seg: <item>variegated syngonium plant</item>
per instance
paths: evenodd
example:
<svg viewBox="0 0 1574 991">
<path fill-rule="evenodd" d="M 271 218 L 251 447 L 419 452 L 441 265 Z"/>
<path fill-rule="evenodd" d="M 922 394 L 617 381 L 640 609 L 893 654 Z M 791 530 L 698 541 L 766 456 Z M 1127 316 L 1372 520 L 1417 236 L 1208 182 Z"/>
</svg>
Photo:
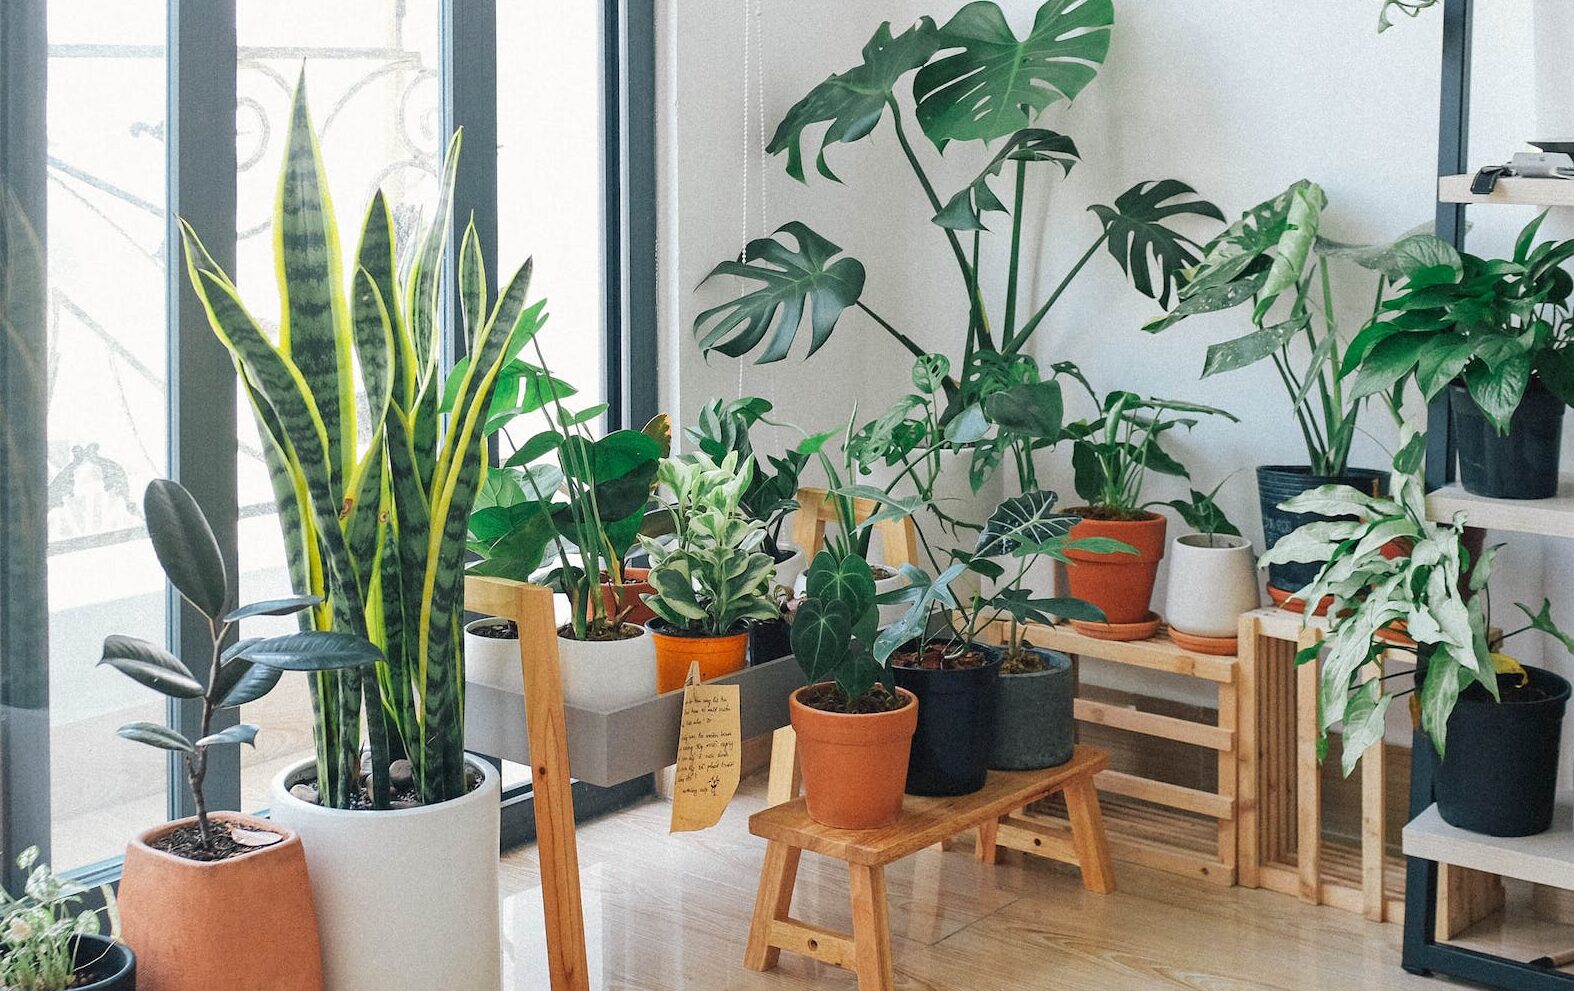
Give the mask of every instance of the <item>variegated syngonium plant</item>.
<svg viewBox="0 0 1574 991">
<path fill-rule="evenodd" d="M 282 312 L 276 337 L 245 309 L 235 284 L 203 247 L 195 231 L 182 223 L 188 275 L 220 340 L 230 352 L 245 396 L 254 411 L 274 487 L 294 590 L 324 600 L 302 619 L 304 627 L 365 635 L 384 650 L 386 660 L 367 672 L 325 672 L 311 675 L 319 791 L 324 804 L 346 809 L 360 803 L 363 711 L 372 756 L 370 802 L 381 809 L 390 803 L 389 762 L 406 755 L 414 767 L 416 799 L 427 804 L 459 797 L 468 789 L 463 750 L 464 681 L 461 624 L 466 519 L 486 469 L 484 428 L 499 370 L 523 349 L 542 322 L 543 302 L 526 305 L 532 263 L 527 261 L 495 300 L 490 299 L 474 224 L 467 229 L 460 251 L 458 283 L 468 355 L 445 413 L 440 293 L 460 137 L 456 132 L 447 149 L 439 205 L 401 280 L 395 260 L 399 248 L 390 207 L 380 189 L 371 199 L 346 287 L 328 182 L 309 116 L 303 75 L 296 89 L 273 223 Z"/>
<path fill-rule="evenodd" d="M 641 534 L 640 541 L 652 560 L 649 580 L 656 592 L 643 597 L 656 616 L 680 630 L 703 636 L 722 636 L 735 633 L 744 621 L 774 619 L 780 614 L 770 591 L 776 565 L 762 549 L 766 525 L 743 514 L 740 503 L 752 479 L 752 461 L 739 466 L 737 452 L 730 453 L 718 464 L 702 453 L 662 461 L 657 482 L 668 490 L 676 539 L 666 544 Z"/>
</svg>

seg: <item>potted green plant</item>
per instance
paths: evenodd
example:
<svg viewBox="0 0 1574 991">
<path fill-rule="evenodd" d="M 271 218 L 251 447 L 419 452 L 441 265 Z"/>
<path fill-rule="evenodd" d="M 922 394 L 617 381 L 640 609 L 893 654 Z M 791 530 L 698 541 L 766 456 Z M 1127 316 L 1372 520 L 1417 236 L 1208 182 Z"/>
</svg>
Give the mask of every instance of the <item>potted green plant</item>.
<svg viewBox="0 0 1574 991">
<path fill-rule="evenodd" d="M 739 463 L 736 453 L 731 453 L 718 464 L 702 454 L 662 460 L 657 479 L 667 492 L 667 509 L 674 525 L 674 537 L 666 543 L 643 535 L 639 538 L 651 560 L 650 580 L 656 591 L 645 598 L 656 617 L 646 625 L 655 642 L 660 692 L 681 688 L 692 662 L 699 661 L 701 678 L 707 680 L 740 670 L 745 665 L 749 621 L 775 618 L 780 612 L 770 593 L 775 563 L 760 548 L 765 535 L 764 525 L 742 513 L 741 498 L 752 476 L 752 462 Z"/>
<path fill-rule="evenodd" d="M 542 303 L 529 303 L 530 261 L 491 296 L 473 223 L 459 245 L 455 294 L 464 323 L 451 336 L 468 344 L 468 361 L 445 390 L 444 281 L 460 135 L 450 140 L 431 228 L 404 246 L 386 198 L 378 191 L 365 214 L 348 288 L 341 272 L 338 231 L 302 85 L 296 86 L 276 207 L 275 237 L 283 310 L 276 339 L 246 310 L 237 288 L 186 224 L 182 226 L 188 275 L 221 343 L 231 352 L 273 478 L 288 566 L 294 591 L 324 598 L 302 617 L 306 628 L 369 636 L 385 657 L 371 669 L 311 674 L 316 758 L 285 769 L 271 783 L 272 819 L 302 836 L 322 933 L 324 980 L 337 991 L 372 991 L 393 986 L 496 987 L 502 978 L 498 908 L 500 776 L 490 763 L 465 751 L 462 639 L 467 518 L 487 472 L 485 428 L 500 370 L 522 352 L 541 324 Z M 424 933 L 422 953 L 404 952 L 401 933 Z M 376 906 L 376 926 L 368 926 L 367 906 Z"/>
<path fill-rule="evenodd" d="M 1447 391 L 1463 486 L 1472 493 L 1496 498 L 1537 499 L 1557 495 L 1564 409 L 1574 398 L 1574 282 L 1562 265 L 1574 256 L 1574 240 L 1535 242 L 1545 212 L 1521 231 L 1511 259 L 1488 260 L 1460 252 L 1435 237 L 1404 258 L 1406 282 L 1352 341 L 1342 363 L 1350 394 L 1359 397 L 1390 389 L 1413 377 L 1424 398 L 1430 402 Z"/>
<path fill-rule="evenodd" d="M 1150 509 L 1161 502 L 1142 500 L 1149 473 L 1187 478 L 1188 470 L 1163 447 L 1164 435 L 1177 428 L 1191 429 L 1199 416 L 1222 416 L 1236 423 L 1237 418 L 1222 409 L 1172 400 L 1146 399 L 1120 390 L 1106 395 L 1097 417 L 1067 426 L 1066 433 L 1073 441 L 1074 488 L 1086 504 L 1067 511 L 1082 518 L 1070 533 L 1073 539 L 1103 538 L 1123 544 L 1124 550 L 1111 552 L 1073 547 L 1066 552 L 1069 595 L 1096 605 L 1106 616 L 1105 623 L 1072 622 L 1087 635 L 1114 640 L 1146 639 L 1156 633 L 1160 619 L 1149 609 L 1158 568 L 1165 551 L 1166 518 Z"/>
<path fill-rule="evenodd" d="M 1206 494 L 1192 489 L 1187 499 L 1167 502 L 1194 532 L 1177 536 L 1171 542 L 1165 614 L 1172 638 L 1181 646 L 1204 653 L 1232 655 L 1238 651 L 1238 618 L 1261 604 L 1254 549 L 1216 503 L 1219 487 Z"/>
<path fill-rule="evenodd" d="M 1489 641 L 1488 595 L 1484 594 L 1498 547 L 1472 557 L 1465 539 L 1466 516 L 1462 512 L 1447 524 L 1427 520 L 1423 482 L 1413 472 L 1399 471 L 1396 499 L 1375 497 L 1346 486 L 1327 486 L 1295 497 L 1291 510 L 1335 517 L 1302 526 L 1265 555 L 1265 559 L 1322 563 L 1314 582 L 1300 594 L 1306 602 L 1331 595 L 1326 643 L 1301 650 L 1296 662 L 1308 663 L 1324 645 L 1319 702 L 1320 753 L 1326 753 L 1326 732 L 1342 723 L 1342 766 L 1346 776 L 1384 732 L 1387 712 L 1394 700 L 1408 695 L 1418 745 L 1436 749 L 1435 795 L 1441 816 L 1461 828 L 1502 836 L 1535 834 L 1550 828 L 1556 787 L 1562 716 L 1571 690 L 1567 681 L 1548 671 L 1526 667 L 1500 653 L 1501 640 Z M 1522 630 L 1545 631 L 1573 650 L 1574 642 L 1552 622 L 1548 605 L 1535 614 L 1520 605 L 1531 621 Z M 1414 684 L 1399 689 L 1388 667 L 1393 652 L 1410 652 L 1415 658 Z M 1401 625 L 1409 644 L 1381 634 Z"/>
<path fill-rule="evenodd" d="M 634 611 L 649 612 L 637 595 L 652 588 L 645 582 L 630 584 L 626 560 L 645 521 L 658 466 L 671 441 L 665 416 L 655 418 L 643 431 L 620 430 L 596 439 L 588 425 L 605 410 L 604 404 L 577 411 L 565 405 L 574 388 L 551 374 L 536 343 L 537 365 L 517 358 L 504 368 L 506 389 L 494 397 L 489 426 L 514 450 L 500 470 L 488 474 L 469 518 L 470 549 L 480 559 L 468 569 L 473 574 L 530 582 L 551 549 L 556 564 L 542 580 L 567 595 L 570 619 L 558 628 L 558 653 L 565 704 L 607 712 L 657 695 L 655 649 Z M 523 692 L 517 629 L 509 620 L 481 619 L 467 625 L 467 678 L 510 690 Z M 537 413 L 545 427 L 517 444 L 509 431 Z"/>
<path fill-rule="evenodd" d="M 1255 206 L 1205 247 L 1202 261 L 1186 272 L 1174 309 L 1144 327 L 1151 333 L 1161 332 L 1199 314 L 1219 312 L 1250 304 L 1251 333 L 1208 347 L 1201 377 L 1206 378 L 1269 361 L 1283 384 L 1306 448 L 1305 465 L 1264 465 L 1256 468 L 1265 544 L 1268 548 L 1310 519 L 1288 515 L 1278 506 L 1298 493 L 1330 484 L 1346 484 L 1378 496 L 1386 483 L 1386 472 L 1349 466 L 1350 453 L 1365 401 L 1345 388 L 1340 368 L 1351 342 L 1340 323 L 1335 261 L 1373 272 L 1377 283 L 1373 312 L 1401 277 L 1408 254 L 1430 251 L 1431 235 L 1413 234 L 1387 245 L 1350 245 L 1326 238 L 1321 227 L 1328 199 L 1319 185 L 1301 179 L 1273 198 Z M 1290 593 L 1308 584 L 1316 571 L 1309 566 L 1280 563 L 1268 569 L 1269 592 L 1281 605 L 1289 602 Z"/>
<path fill-rule="evenodd" d="M 323 987 L 317 925 L 303 844 L 292 830 L 254 816 L 208 810 L 204 785 L 213 749 L 254 744 L 258 728 L 245 722 L 216 727 L 216 716 L 265 696 L 280 680 L 282 670 L 320 671 L 362 668 L 379 660 L 382 652 L 364 638 L 341 632 L 306 631 L 268 639 L 253 638 L 225 645 L 237 623 L 251 616 L 298 614 L 321 602 L 311 594 L 238 606 L 230 578 L 207 520 L 190 493 L 174 481 L 154 480 L 145 491 L 144 516 L 153 549 L 169 581 L 209 625 L 208 667 L 200 679 L 180 657 L 150 642 L 115 634 L 105 639 L 101 662 L 169 699 L 197 701 L 201 717 L 195 739 L 160 722 L 138 721 L 121 726 L 118 735 L 177 756 L 193 800 L 196 815 L 145 830 L 127 847 L 119 890 L 125 940 L 139 956 L 144 981 L 150 986 L 189 991 L 235 983 L 308 989 Z M 260 923 L 234 933 L 232 919 L 243 913 Z M 194 903 L 210 907 L 198 919 L 189 917 Z"/>
<path fill-rule="evenodd" d="M 804 181 L 806 152 L 813 152 L 820 175 L 836 180 L 827 156 L 833 145 L 860 142 L 887 121 L 921 195 L 920 204 L 952 257 L 969 312 L 965 338 L 950 355 L 955 374 L 941 373 L 943 426 L 965 418 L 981 423 L 991 396 L 1029 386 L 1059 403 L 1059 383 L 1031 357 L 1029 343 L 1073 281 L 1101 251 L 1112 257 L 1137 290 L 1167 305 L 1182 271 L 1196 261 L 1195 243 L 1171 223 L 1224 217 L 1189 186 L 1174 179 L 1138 183 L 1108 204 L 1091 205 L 1087 247 L 1042 300 L 1031 297 L 1023 254 L 1028 189 L 1069 174 L 1081 159 L 1072 137 L 1039 126 L 1048 107 L 1075 99 L 1096 77 L 1108 54 L 1115 13 L 1112 0 L 1074 4 L 1053 0 L 1040 4 L 1026 37 L 1017 37 L 997 3 L 969 2 L 943 25 L 926 16 L 898 35 L 884 22 L 864 46 L 862 62 L 824 80 L 786 111 L 766 151 L 785 155 L 788 175 Z M 707 280 L 728 275 L 752 284 L 747 291 L 699 312 L 692 330 L 702 350 L 737 357 L 756 352 L 761 364 L 788 356 L 810 312 L 808 354 L 819 350 L 852 308 L 918 360 L 928 355 L 908 333 L 881 314 L 866 287 L 866 266 L 809 226 L 793 220 L 713 269 Z M 910 118 L 939 155 L 960 144 L 978 149 L 981 169 L 967 184 L 945 196 L 909 135 Z M 992 474 L 1009 457 L 1018 471 L 1020 492 L 1038 488 L 1032 454 L 1040 439 L 1013 431 L 996 437 L 973 462 L 974 476 Z M 1010 217 L 997 231 L 1008 244 L 1000 254 L 980 250 L 988 227 L 1002 213 Z M 983 260 L 1004 256 L 1003 279 L 986 278 Z M 1003 300 L 986 299 L 985 286 L 1004 284 Z M 897 95 L 910 77 L 913 112 Z"/>
<path fill-rule="evenodd" d="M 809 684 L 790 696 L 790 720 L 796 734 L 807 812 L 816 822 L 836 828 L 869 829 L 888 825 L 900 813 L 910 747 L 920 708 L 914 695 L 895 686 L 888 669 L 876 660 L 872 650 L 878 627 L 874 579 L 868 565 L 844 539 L 836 539 L 816 556 L 807 574 L 806 597 L 797 610 L 791 629 L 792 650 Z"/>
<path fill-rule="evenodd" d="M 17 857 L 17 868 L 27 878 L 22 893 L 14 896 L 0 888 L 0 987 L 12 991 L 136 991 L 136 960 L 129 947 L 101 934 L 98 913 L 81 907 L 84 888 L 54 874 L 47 865 L 38 862 L 39 848 L 30 846 Z"/>
</svg>

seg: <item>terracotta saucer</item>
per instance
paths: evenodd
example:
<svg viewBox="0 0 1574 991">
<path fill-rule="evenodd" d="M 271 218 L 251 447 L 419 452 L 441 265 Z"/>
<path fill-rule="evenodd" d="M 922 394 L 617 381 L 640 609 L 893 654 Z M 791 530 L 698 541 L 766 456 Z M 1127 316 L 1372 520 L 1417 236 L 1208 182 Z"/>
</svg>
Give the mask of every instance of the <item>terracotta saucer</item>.
<svg viewBox="0 0 1574 991">
<path fill-rule="evenodd" d="M 1305 603 L 1300 599 L 1295 597 L 1293 593 L 1269 585 L 1268 590 L 1270 597 L 1279 608 L 1296 613 L 1305 613 Z M 1325 596 L 1314 613 L 1315 616 L 1324 616 L 1332 603 L 1332 596 Z"/>
<path fill-rule="evenodd" d="M 1397 620 L 1388 626 L 1375 631 L 1375 638 L 1401 648 L 1414 649 L 1417 645 L 1415 641 L 1407 635 L 1407 624 L 1402 620 Z"/>
<path fill-rule="evenodd" d="M 1156 635 L 1162 621 L 1157 613 L 1150 611 L 1145 619 L 1134 623 L 1112 624 L 1074 620 L 1070 621 L 1072 626 L 1077 632 L 1092 638 L 1111 641 L 1133 641 L 1150 639 Z"/>
<path fill-rule="evenodd" d="M 1232 656 L 1238 654 L 1238 637 L 1209 637 L 1189 634 L 1171 627 L 1168 632 L 1173 642 L 1184 649 L 1204 654 L 1223 656 Z"/>
</svg>

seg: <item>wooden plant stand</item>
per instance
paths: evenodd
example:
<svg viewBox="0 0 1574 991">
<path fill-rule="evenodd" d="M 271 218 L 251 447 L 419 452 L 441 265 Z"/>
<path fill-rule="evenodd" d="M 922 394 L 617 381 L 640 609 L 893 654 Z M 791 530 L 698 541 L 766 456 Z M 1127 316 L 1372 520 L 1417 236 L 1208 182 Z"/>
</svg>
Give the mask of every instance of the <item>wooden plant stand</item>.
<svg viewBox="0 0 1574 991">
<path fill-rule="evenodd" d="M 1102 894 L 1114 891 L 1115 881 L 1092 776 L 1107 766 L 1107 754 L 1092 747 L 1078 747 L 1070 763 L 1042 771 L 990 772 L 985 788 L 971 795 L 947 798 L 906 797 L 900 817 L 890 826 L 872 830 L 841 830 L 813 823 L 802 799 L 769 808 L 750 817 L 750 831 L 768 841 L 744 962 L 753 971 L 774 969 L 783 948 L 856 973 L 860 991 L 890 991 L 894 985 L 884 867 L 956 834 L 975 828 L 991 829 L 1004 815 L 1051 794 L 1063 791 L 1072 813 L 1074 846 L 1060 856 L 1081 867 L 1085 888 Z M 800 857 L 804 849 L 846 862 L 849 867 L 853 924 L 851 936 L 793 919 L 790 910 Z"/>
</svg>

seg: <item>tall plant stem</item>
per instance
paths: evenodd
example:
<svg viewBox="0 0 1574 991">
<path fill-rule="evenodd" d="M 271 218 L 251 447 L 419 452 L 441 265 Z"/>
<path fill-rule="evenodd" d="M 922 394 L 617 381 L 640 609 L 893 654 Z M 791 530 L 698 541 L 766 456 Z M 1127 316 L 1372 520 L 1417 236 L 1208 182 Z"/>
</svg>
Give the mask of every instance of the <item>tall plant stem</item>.
<svg viewBox="0 0 1574 991">
<path fill-rule="evenodd" d="M 980 344 L 987 349 L 993 349 L 992 338 L 988 326 L 987 316 L 981 299 L 976 271 L 969 263 L 960 241 L 955 232 L 947 228 L 942 228 L 951 247 L 969 293 L 972 325 L 976 330 Z M 907 136 L 900 108 L 894 97 L 887 100 L 892 112 L 895 131 L 901 148 L 936 215 L 942 211 L 943 205 Z"/>
<path fill-rule="evenodd" d="M 1318 447 L 1310 429 L 1303 409 L 1298 404 L 1294 410 L 1295 416 L 1302 433 L 1309 455 L 1309 460 L 1315 463 L 1318 457 Z M 1298 391 L 1289 372 L 1281 358 L 1276 353 L 1272 358 L 1274 365 L 1292 398 Z"/>
<path fill-rule="evenodd" d="M 923 357 L 926 353 L 923 348 L 900 331 L 860 300 L 854 304 L 884 329 L 916 357 Z"/>
<path fill-rule="evenodd" d="M 1008 355 L 1017 353 L 1026 343 L 1043 319 L 1076 277 L 1107 239 L 1107 234 L 1101 233 L 1080 259 L 1068 272 L 1048 299 L 1026 322 L 1021 331 L 1008 342 L 1003 344 L 1002 352 Z"/>
<path fill-rule="evenodd" d="M 1026 164 L 1019 159 L 1016 163 L 1015 191 L 1005 309 L 1002 327 L 1002 345 L 1008 345 L 1014 333 L 1017 304 L 1019 267 L 1026 184 Z"/>
</svg>

